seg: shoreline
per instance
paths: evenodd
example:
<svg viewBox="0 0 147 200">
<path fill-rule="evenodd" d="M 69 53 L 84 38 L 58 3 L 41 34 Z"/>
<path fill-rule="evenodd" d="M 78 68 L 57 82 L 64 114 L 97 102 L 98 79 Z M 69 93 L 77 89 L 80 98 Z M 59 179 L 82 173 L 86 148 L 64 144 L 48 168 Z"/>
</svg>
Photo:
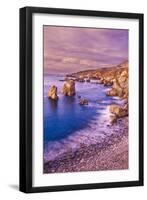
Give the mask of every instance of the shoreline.
<svg viewBox="0 0 147 200">
<path fill-rule="evenodd" d="M 121 125 L 122 132 L 121 130 L 119 134 L 113 134 L 109 137 L 105 137 L 107 138 L 101 143 L 92 144 L 87 146 L 85 144 L 81 144 L 80 148 L 74 152 L 72 150 L 66 152 L 61 155 L 57 159 L 44 163 L 44 172 L 42 173 L 56 173 L 73 172 L 96 171 L 109 170 L 113 170 L 128 169 L 128 117 L 125 117 L 118 120 L 115 125 L 107 128 L 111 129 L 115 132 L 116 127 L 118 124 Z"/>
<path fill-rule="evenodd" d="M 110 86 L 110 90 L 106 92 L 106 96 L 117 97 L 124 100 L 123 105 L 113 104 L 109 105 L 109 112 L 111 121 L 111 125 L 105 125 L 107 126 L 105 130 L 98 129 L 98 133 L 106 136 L 102 141 L 96 140 L 94 144 L 90 142 L 87 146 L 83 141 L 78 148 L 74 151 L 71 149 L 63 153 L 58 157 L 53 160 L 47 161 L 44 160 L 44 173 L 54 173 L 73 172 L 90 171 L 109 170 L 113 170 L 128 169 L 128 61 L 125 62 L 114 68 L 110 70 L 102 70 L 82 71 L 69 75 L 73 78 L 70 80 L 68 76 L 63 86 L 62 91 L 64 95 L 68 96 L 72 96 L 76 94 L 75 87 L 75 81 L 82 82 L 88 82 L 93 83 L 93 78 L 95 83 L 99 84 L 103 84 L 105 86 Z M 88 100 L 85 98 L 81 99 L 79 103 L 83 106 L 88 105 Z"/>
</svg>

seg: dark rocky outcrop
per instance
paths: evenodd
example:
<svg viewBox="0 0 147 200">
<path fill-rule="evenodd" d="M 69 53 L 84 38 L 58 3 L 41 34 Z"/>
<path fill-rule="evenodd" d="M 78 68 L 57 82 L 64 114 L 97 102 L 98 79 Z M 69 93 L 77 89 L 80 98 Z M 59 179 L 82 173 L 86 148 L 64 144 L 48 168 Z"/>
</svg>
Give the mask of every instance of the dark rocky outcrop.
<svg viewBox="0 0 147 200">
<path fill-rule="evenodd" d="M 79 104 L 82 105 L 88 105 L 88 100 L 86 99 L 80 99 L 80 100 Z"/>
</svg>

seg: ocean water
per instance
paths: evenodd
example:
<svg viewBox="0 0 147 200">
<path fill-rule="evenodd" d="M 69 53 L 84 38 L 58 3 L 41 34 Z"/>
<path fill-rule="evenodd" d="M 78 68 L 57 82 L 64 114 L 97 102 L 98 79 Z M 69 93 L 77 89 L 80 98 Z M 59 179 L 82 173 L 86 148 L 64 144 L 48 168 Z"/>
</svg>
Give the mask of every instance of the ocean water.
<svg viewBox="0 0 147 200">
<path fill-rule="evenodd" d="M 61 89 L 64 83 L 63 81 L 64 77 L 51 75 L 52 76 L 44 76 L 44 120 L 43 118 L 44 125 L 44 162 L 54 159 L 59 156 L 63 153 L 69 150 L 76 150 L 82 143 L 87 145 L 91 143 L 100 142 L 103 137 L 106 137 L 106 134 L 102 134 L 104 130 L 109 122 L 109 118 L 108 105 L 115 103 L 121 104 L 120 100 L 116 98 L 106 96 L 106 91 L 110 88 L 105 87 L 101 84 L 97 84 L 85 82 L 84 83 L 76 82 L 76 95 L 71 97 L 65 96 L 61 94 Z M 47 97 L 48 90 L 52 85 L 56 85 L 58 89 L 58 101 L 53 101 Z M 87 99 L 89 103 L 88 105 L 79 105 L 79 100 L 80 100 L 78 96 L 80 96 Z"/>
</svg>

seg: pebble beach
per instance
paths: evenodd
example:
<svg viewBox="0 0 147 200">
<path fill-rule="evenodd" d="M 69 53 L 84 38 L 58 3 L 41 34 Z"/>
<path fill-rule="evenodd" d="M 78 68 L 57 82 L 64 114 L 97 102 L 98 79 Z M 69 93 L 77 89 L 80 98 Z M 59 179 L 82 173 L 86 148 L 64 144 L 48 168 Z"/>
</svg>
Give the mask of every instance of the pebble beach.
<svg viewBox="0 0 147 200">
<path fill-rule="evenodd" d="M 57 172 L 55 173 L 68 172 L 93 171 L 106 170 L 115 170 L 128 169 L 128 117 L 126 117 L 118 120 L 116 124 L 109 126 L 107 131 L 113 131 L 114 133 L 118 132 L 118 130 L 117 126 L 120 126 L 121 128 L 120 132 L 117 134 L 113 134 L 109 137 L 105 138 L 103 142 L 89 145 L 90 146 L 83 145 L 76 151 L 75 152 L 69 151 L 61 155 L 56 159 L 52 161 L 46 162 L 44 165 L 44 173 L 52 173 Z"/>
</svg>

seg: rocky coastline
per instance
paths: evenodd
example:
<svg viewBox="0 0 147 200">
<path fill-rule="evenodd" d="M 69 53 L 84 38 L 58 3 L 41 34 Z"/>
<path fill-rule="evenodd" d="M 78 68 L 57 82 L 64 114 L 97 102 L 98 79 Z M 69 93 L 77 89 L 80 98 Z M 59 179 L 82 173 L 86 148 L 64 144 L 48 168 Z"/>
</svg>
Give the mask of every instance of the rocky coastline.
<svg viewBox="0 0 147 200">
<path fill-rule="evenodd" d="M 103 84 L 106 86 L 110 86 L 110 87 L 109 91 L 106 92 L 107 96 L 115 96 L 119 98 L 124 100 L 124 105 L 121 106 L 116 104 L 110 106 L 109 110 L 111 114 L 110 118 L 112 123 L 116 122 L 118 118 L 124 117 L 128 116 L 128 93 L 129 95 L 128 88 L 128 61 L 126 61 L 118 65 L 113 67 L 107 68 L 103 68 L 95 70 L 88 70 L 75 73 L 67 75 L 65 80 L 67 80 L 69 79 L 76 82 L 76 81 L 81 82 L 88 82 L 98 84 Z M 81 105 L 85 105 L 86 99 L 83 100 L 85 101 L 80 102 Z"/>
<path fill-rule="evenodd" d="M 105 138 L 105 140 L 101 143 L 92 144 L 88 146 L 82 144 L 78 150 L 74 152 L 72 150 L 65 153 L 58 158 L 54 160 L 44 163 L 44 173 L 56 173 L 67 172 L 90 171 L 107 170 L 128 169 L 128 106 L 128 98 L 129 94 L 128 89 L 128 60 L 119 65 L 114 67 L 83 71 L 67 75 L 64 81 L 62 90 L 62 94 L 66 96 L 72 96 L 76 94 L 75 85 L 76 82 L 87 82 L 97 84 L 102 84 L 105 86 L 109 86 L 109 89 L 106 93 L 107 96 L 114 96 L 124 101 L 122 105 L 115 104 L 109 105 L 110 119 L 111 124 L 108 128 L 108 130 L 118 134 L 113 134 Z M 57 89 L 55 85 L 54 87 L 49 89 L 48 97 L 54 100 L 58 99 Z M 82 106 L 88 106 L 88 100 L 80 96 L 79 99 L 79 104 Z M 52 93 L 53 89 L 55 91 Z"/>
</svg>

